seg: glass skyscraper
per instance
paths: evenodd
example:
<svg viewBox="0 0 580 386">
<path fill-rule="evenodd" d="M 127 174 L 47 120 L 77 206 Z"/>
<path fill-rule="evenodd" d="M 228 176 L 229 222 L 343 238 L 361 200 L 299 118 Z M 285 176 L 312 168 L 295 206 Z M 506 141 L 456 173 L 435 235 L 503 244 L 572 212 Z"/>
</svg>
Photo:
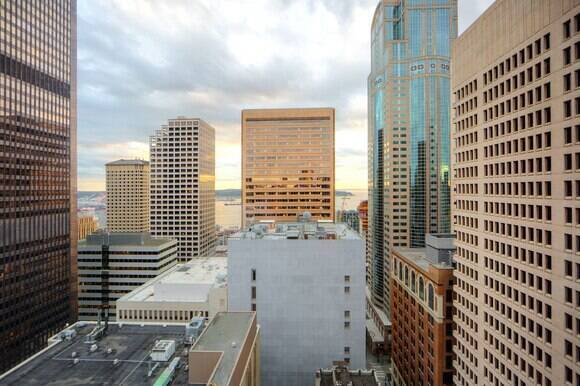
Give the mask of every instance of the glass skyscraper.
<svg viewBox="0 0 580 386">
<path fill-rule="evenodd" d="M 384 309 L 389 315 L 389 297 L 388 276 L 392 248 L 424 247 L 425 235 L 429 233 L 444 233 L 450 231 L 450 47 L 457 34 L 457 0 L 381 0 L 375 12 L 371 32 L 371 72 L 368 79 L 369 199 L 369 215 L 372 287 L 371 291 L 373 303 Z"/>
<path fill-rule="evenodd" d="M 76 167 L 76 0 L 0 0 L 0 343 L 0 374 L 46 346 L 48 338 L 76 319 Z"/>
</svg>

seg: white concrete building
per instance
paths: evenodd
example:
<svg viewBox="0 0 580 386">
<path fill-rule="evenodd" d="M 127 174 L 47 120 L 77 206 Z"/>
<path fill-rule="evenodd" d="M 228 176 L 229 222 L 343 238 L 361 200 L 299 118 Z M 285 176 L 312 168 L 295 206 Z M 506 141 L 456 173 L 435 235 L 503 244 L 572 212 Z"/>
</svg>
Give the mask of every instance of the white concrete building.
<svg viewBox="0 0 580 386">
<path fill-rule="evenodd" d="M 166 237 L 178 240 L 178 260 L 184 262 L 196 257 L 212 255 L 216 244 L 215 211 L 215 129 L 201 119 L 180 117 L 168 121 L 168 125 L 163 125 L 150 139 L 151 182 L 150 186 L 151 206 L 151 233 L 157 237 Z"/>
<path fill-rule="evenodd" d="M 109 321 L 116 321 L 116 301 L 121 297 L 175 266 L 177 262 L 177 241 L 169 239 L 155 239 L 148 233 L 111 233 L 102 232 L 89 235 L 83 240 L 78 242 L 78 269 L 79 285 L 78 289 L 79 309 L 79 320 L 97 321 L 101 310 L 108 312 Z"/>
<path fill-rule="evenodd" d="M 227 311 L 227 257 L 207 257 L 192 260 L 185 264 L 181 264 L 153 279 L 119 299 L 117 303 L 117 320 L 125 322 L 185 322 L 196 316 L 201 317 L 213 318 L 216 313 L 222 311 Z"/>
<path fill-rule="evenodd" d="M 307 222 L 258 224 L 252 226 L 251 230 L 238 233 L 229 239 L 228 296 L 229 311 L 257 311 L 258 320 L 261 330 L 261 372 L 263 385 L 288 386 L 314 384 L 314 374 L 317 369 L 330 367 L 338 362 L 343 362 L 353 368 L 365 368 L 365 250 L 363 241 L 358 234 L 343 224 Z"/>
</svg>

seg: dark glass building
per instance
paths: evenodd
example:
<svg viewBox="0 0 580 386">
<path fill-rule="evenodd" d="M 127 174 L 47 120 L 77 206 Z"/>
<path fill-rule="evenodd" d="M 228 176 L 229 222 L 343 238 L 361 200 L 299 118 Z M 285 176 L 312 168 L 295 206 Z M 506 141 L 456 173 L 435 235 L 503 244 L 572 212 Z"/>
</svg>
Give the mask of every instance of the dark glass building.
<svg viewBox="0 0 580 386">
<path fill-rule="evenodd" d="M 391 253 L 393 248 L 424 247 L 426 233 L 448 233 L 450 229 L 450 46 L 457 33 L 457 0 L 381 0 L 376 9 L 371 29 L 371 72 L 368 79 L 369 197 L 369 224 L 372 286 L 371 291 L 373 303 L 389 314 L 389 282 Z"/>
<path fill-rule="evenodd" d="M 76 319 L 76 236 L 76 205 L 76 0 L 0 0 L 0 344 L 0 373 L 7 370 L 46 346 L 48 338 Z"/>
</svg>

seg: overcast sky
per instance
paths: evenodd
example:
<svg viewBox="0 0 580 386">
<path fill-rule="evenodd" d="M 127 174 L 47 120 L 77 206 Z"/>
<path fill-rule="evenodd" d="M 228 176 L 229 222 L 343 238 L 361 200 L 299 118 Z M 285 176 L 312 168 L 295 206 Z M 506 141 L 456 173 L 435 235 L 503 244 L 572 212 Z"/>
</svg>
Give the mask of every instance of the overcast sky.
<svg viewBox="0 0 580 386">
<path fill-rule="evenodd" d="M 370 67 L 369 30 L 377 0 L 78 0 L 78 156 L 79 190 L 104 190 L 104 163 L 121 158 L 148 158 L 149 136 L 170 117 L 183 116 L 203 118 L 216 128 L 216 184 L 218 188 L 240 188 L 240 111 L 245 108 L 296 107 L 336 107 L 336 169 L 337 189 L 366 188 L 367 164 L 366 81 Z M 493 0 L 459 0 L 459 28 L 462 32 L 491 4 Z"/>
</svg>

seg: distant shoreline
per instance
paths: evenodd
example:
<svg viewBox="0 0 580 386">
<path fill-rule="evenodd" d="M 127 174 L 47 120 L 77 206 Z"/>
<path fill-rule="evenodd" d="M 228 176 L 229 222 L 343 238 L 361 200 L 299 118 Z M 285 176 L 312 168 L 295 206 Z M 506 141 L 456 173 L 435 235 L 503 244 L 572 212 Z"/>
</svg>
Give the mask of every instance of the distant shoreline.
<svg viewBox="0 0 580 386">
<path fill-rule="evenodd" d="M 216 189 L 216 199 L 220 201 L 241 199 L 241 189 Z M 107 194 L 103 191 L 78 191 L 77 194 L 78 198 L 87 198 Z M 354 196 L 353 192 L 346 190 L 336 190 L 335 194 L 337 197 Z M 365 189 L 352 189 L 352 191 L 360 191 Z"/>
</svg>

